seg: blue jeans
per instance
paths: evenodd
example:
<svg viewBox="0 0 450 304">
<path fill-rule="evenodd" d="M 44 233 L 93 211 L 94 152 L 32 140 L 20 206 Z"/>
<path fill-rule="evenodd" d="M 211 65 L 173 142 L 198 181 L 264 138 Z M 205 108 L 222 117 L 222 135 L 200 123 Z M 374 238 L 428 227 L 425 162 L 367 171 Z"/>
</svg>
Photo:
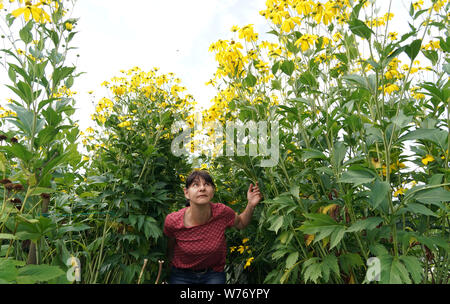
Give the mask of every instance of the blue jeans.
<svg viewBox="0 0 450 304">
<path fill-rule="evenodd" d="M 204 272 L 198 272 L 186 269 L 181 269 L 173 267 L 172 266 L 169 280 L 169 284 L 226 284 L 226 277 L 225 272 L 217 272 L 212 270 L 208 270 Z"/>
</svg>

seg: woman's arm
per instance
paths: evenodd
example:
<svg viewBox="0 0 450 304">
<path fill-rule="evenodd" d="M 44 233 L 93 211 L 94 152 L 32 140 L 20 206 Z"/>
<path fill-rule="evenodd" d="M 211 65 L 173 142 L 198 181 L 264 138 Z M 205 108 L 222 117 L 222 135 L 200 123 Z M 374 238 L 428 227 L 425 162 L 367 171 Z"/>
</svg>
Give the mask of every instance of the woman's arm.
<svg viewBox="0 0 450 304">
<path fill-rule="evenodd" d="M 255 207 L 248 204 L 247 205 L 246 209 L 241 213 L 242 214 L 236 215 L 234 226 L 235 227 L 238 229 L 243 229 L 246 227 L 247 227 L 251 220 L 253 213 Z"/>
<path fill-rule="evenodd" d="M 168 240 L 167 247 L 167 251 L 166 255 L 168 259 L 168 261 L 167 265 L 171 265 L 172 257 L 173 259 L 174 248 L 176 240 L 175 238 L 169 237 Z"/>
<path fill-rule="evenodd" d="M 258 183 L 255 184 L 257 185 L 250 184 L 247 194 L 248 203 L 245 209 L 241 214 L 237 215 L 235 221 L 234 226 L 238 229 L 243 229 L 248 226 L 250 222 L 255 208 L 257 204 L 261 201 L 262 197 L 262 196 L 259 190 Z"/>
</svg>

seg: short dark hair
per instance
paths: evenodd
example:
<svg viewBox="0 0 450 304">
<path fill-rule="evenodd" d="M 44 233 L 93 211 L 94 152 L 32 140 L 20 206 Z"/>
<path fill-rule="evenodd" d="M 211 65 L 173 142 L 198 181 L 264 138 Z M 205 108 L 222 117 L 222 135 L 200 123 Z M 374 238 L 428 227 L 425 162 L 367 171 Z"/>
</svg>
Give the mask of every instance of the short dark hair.
<svg viewBox="0 0 450 304">
<path fill-rule="evenodd" d="M 213 187 L 215 190 L 216 186 L 212 178 L 209 173 L 205 170 L 195 170 L 187 177 L 186 182 L 186 189 L 190 187 L 193 182 L 198 178 L 201 178 L 206 181 L 204 182 L 210 183 Z M 190 203 L 188 198 L 186 202 L 186 207 L 190 206 Z"/>
</svg>

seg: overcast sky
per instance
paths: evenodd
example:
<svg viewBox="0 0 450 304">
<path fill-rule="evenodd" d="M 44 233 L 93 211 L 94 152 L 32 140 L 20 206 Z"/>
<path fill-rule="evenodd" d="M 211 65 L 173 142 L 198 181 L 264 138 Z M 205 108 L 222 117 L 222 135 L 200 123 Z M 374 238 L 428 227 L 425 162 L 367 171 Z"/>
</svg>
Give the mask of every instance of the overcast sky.
<svg viewBox="0 0 450 304">
<path fill-rule="evenodd" d="M 230 30 L 233 25 L 241 27 L 248 24 L 254 24 L 255 30 L 264 39 L 271 35 L 264 34 L 271 29 L 265 18 L 258 13 L 265 8 L 265 0 L 127 0 L 126 2 L 117 0 L 78 0 L 71 17 L 81 18 L 74 30 L 78 32 L 71 45 L 79 48 L 73 52 L 81 55 L 76 63 L 79 72 L 87 72 L 75 80 L 73 90 L 79 92 L 75 97 L 79 111 L 75 114 L 83 130 L 92 124 L 89 115 L 95 112 L 92 102 L 97 102 L 105 93 L 100 85 L 104 81 L 108 81 L 115 76 L 120 76 L 120 70 L 127 70 L 138 65 L 143 71 L 148 71 L 157 66 L 162 73 L 172 72 L 182 80 L 182 84 L 187 88 L 187 93 L 192 94 L 198 103 L 206 103 L 212 99 L 215 94 L 213 87 L 204 85 L 213 75 L 217 66 L 213 54 L 208 51 L 210 44 L 220 39 L 230 39 L 233 35 Z M 408 11 L 407 0 L 393 0 L 392 10 L 395 14 L 395 21 L 407 26 L 407 22 L 402 22 Z M 4 105 L 4 97 L 8 90 L 3 86 L 0 91 L 0 97 Z M 7 80 L 7 73 L 3 69 L 0 79 Z M 94 91 L 94 95 L 89 95 L 88 91 Z M 396 25 L 389 30 L 399 29 Z M 387 0 L 380 1 L 387 4 Z"/>
<path fill-rule="evenodd" d="M 172 72 L 182 80 L 182 84 L 187 88 L 187 93 L 192 94 L 199 104 L 212 100 L 215 92 L 213 88 L 204 84 L 213 76 L 217 66 L 213 53 L 208 51 L 210 44 L 220 39 L 230 39 L 233 35 L 230 30 L 233 25 L 242 26 L 253 23 L 257 32 L 268 31 L 265 19 L 258 13 L 265 8 L 265 0 L 195 0 L 191 1 L 169 0 L 159 1 L 126 0 L 126 6 L 124 1 L 98 0 L 92 1 L 78 0 L 73 16 L 81 16 L 76 30 L 80 32 L 73 44 L 79 48 L 78 70 L 87 72 L 76 80 L 74 88 L 78 93 L 77 100 L 79 108 L 93 112 L 92 100 L 98 101 L 102 96 L 98 94 L 102 91 L 100 84 L 114 76 L 120 76 L 120 70 L 127 70 L 138 65 L 143 71 L 148 71 L 157 66 L 162 73 Z M 82 128 L 89 123 L 89 115 L 82 115 L 79 120 Z M 98 92 L 94 98 L 86 93 L 91 90 Z"/>
</svg>

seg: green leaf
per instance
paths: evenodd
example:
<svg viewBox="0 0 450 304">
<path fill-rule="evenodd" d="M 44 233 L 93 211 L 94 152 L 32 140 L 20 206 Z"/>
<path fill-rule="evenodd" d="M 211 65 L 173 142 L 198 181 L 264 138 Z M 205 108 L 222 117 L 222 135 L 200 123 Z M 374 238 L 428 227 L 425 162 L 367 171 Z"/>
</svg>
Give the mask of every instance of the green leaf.
<svg viewBox="0 0 450 304">
<path fill-rule="evenodd" d="M 410 44 L 405 46 L 404 51 L 407 54 L 411 61 L 413 61 L 417 56 L 421 48 L 422 39 L 416 39 Z"/>
<path fill-rule="evenodd" d="M 445 148 L 448 134 L 446 131 L 438 129 L 428 129 L 420 128 L 422 129 L 417 129 L 408 133 L 404 135 L 399 138 L 398 142 L 401 142 L 407 140 L 423 140 L 430 141 L 438 145 L 443 149 Z"/>
<path fill-rule="evenodd" d="M 372 182 L 376 177 L 370 172 L 366 170 L 354 169 L 349 169 L 348 171 L 344 172 L 341 176 L 338 181 L 342 183 L 351 183 L 355 186 Z"/>
<path fill-rule="evenodd" d="M 12 82 L 15 83 L 16 81 L 16 73 L 12 67 L 11 66 L 8 70 L 8 75 Z"/>
<path fill-rule="evenodd" d="M 346 253 L 348 254 L 343 254 L 339 256 L 339 263 L 341 267 L 341 268 L 345 273 L 350 274 L 351 270 L 352 270 L 356 267 L 360 267 L 364 265 L 360 255 L 355 253 Z"/>
<path fill-rule="evenodd" d="M 24 40 L 25 44 L 28 44 L 32 42 L 33 38 L 31 31 L 33 24 L 33 20 L 31 20 L 19 31 L 19 35 L 23 42 Z"/>
<path fill-rule="evenodd" d="M 284 219 L 284 217 L 280 215 L 280 216 L 277 217 L 275 221 L 273 221 L 271 225 L 268 229 L 269 230 L 274 231 L 276 234 L 281 227 L 282 227 Z"/>
<path fill-rule="evenodd" d="M 343 236 L 343 232 L 340 230 L 344 230 L 344 226 L 336 222 L 336 221 L 326 214 L 314 213 L 308 213 L 303 215 L 311 221 L 305 221 L 302 226 L 298 229 L 307 234 L 317 234 L 314 239 L 314 243 L 315 243 L 335 233 L 333 237 L 334 245 L 338 245 L 337 244 Z"/>
<path fill-rule="evenodd" d="M 341 164 L 345 157 L 347 150 L 347 148 L 343 142 L 336 142 L 334 146 L 334 150 L 331 158 L 333 165 L 337 168 L 338 168 L 342 165 Z"/>
<path fill-rule="evenodd" d="M 299 254 L 299 252 L 294 252 L 290 254 L 289 255 L 286 260 L 286 268 L 289 269 L 297 262 Z"/>
<path fill-rule="evenodd" d="M 299 78 L 300 83 L 301 83 L 308 86 L 313 87 L 313 88 L 318 86 L 318 84 L 315 78 L 311 72 L 309 71 L 306 72 L 301 74 Z"/>
<path fill-rule="evenodd" d="M 0 239 L 4 239 L 13 240 L 17 239 L 17 237 L 15 235 L 7 233 L 0 233 Z"/>
<path fill-rule="evenodd" d="M 344 227 L 340 227 L 340 228 L 335 229 L 331 235 L 330 240 L 330 249 L 334 248 L 340 242 L 344 235 L 346 231 L 345 231 Z"/>
<path fill-rule="evenodd" d="M 315 262 L 319 259 L 317 258 L 312 258 L 310 259 L 304 263 L 304 278 L 305 282 L 312 281 L 317 284 L 317 280 L 322 276 L 322 269 L 321 264 Z M 308 263 L 306 263 L 310 261 L 312 262 Z M 305 265 L 309 265 L 307 266 L 305 266 Z"/>
<path fill-rule="evenodd" d="M 17 283 L 28 283 L 45 282 L 58 277 L 66 273 L 57 266 L 52 266 L 43 264 L 41 265 L 28 265 L 18 270 Z"/>
<path fill-rule="evenodd" d="M 357 19 L 359 16 L 360 11 L 362 7 L 366 1 L 367 0 L 362 0 L 364 1 L 361 1 L 356 5 L 354 7 L 351 14 L 351 19 Z"/>
<path fill-rule="evenodd" d="M 353 19 L 348 22 L 349 26 L 349 28 L 352 32 L 352 33 L 365 39 L 369 40 L 373 32 L 363 21 L 357 19 Z"/>
<path fill-rule="evenodd" d="M 26 149 L 21 143 L 15 143 L 11 146 L 5 146 L 1 148 L 14 155 L 14 157 L 16 157 L 24 161 L 28 161 L 32 159 L 33 158 L 33 154 Z"/>
<path fill-rule="evenodd" d="M 420 202 L 429 204 L 427 203 L 433 204 L 441 202 L 446 202 L 450 201 L 450 191 L 448 191 L 441 187 L 438 188 L 430 189 L 428 189 L 419 191 L 415 193 L 414 198 Z M 442 205 L 437 205 L 440 206 Z"/>
<path fill-rule="evenodd" d="M 281 65 L 281 67 L 280 67 L 283 72 L 289 76 L 291 76 L 292 75 L 295 68 L 293 61 L 289 60 L 285 60 Z"/>
<path fill-rule="evenodd" d="M 371 217 L 363 220 L 359 220 L 346 230 L 346 232 L 358 232 L 364 230 L 371 230 L 373 229 L 383 221 L 383 219 L 379 217 Z"/>
<path fill-rule="evenodd" d="M 53 86 L 56 87 L 58 86 L 59 82 L 67 77 L 72 74 L 75 69 L 75 67 L 60 67 L 62 68 L 57 68 L 53 73 L 52 78 L 53 82 Z"/>
<path fill-rule="evenodd" d="M 246 87 L 253 87 L 255 86 L 257 82 L 257 78 L 250 73 L 249 72 L 247 76 L 244 80 L 244 83 Z"/>
<path fill-rule="evenodd" d="M 303 149 L 303 153 L 302 156 L 303 160 L 314 159 L 327 159 L 327 156 L 324 155 L 323 152 L 315 149 Z"/>
<path fill-rule="evenodd" d="M 384 181 L 382 181 L 376 180 L 374 184 L 371 188 L 370 195 L 369 193 L 370 202 L 371 206 L 375 209 L 377 209 L 380 205 L 382 206 L 387 204 L 388 196 L 388 195 L 390 191 L 390 187 L 388 183 Z M 384 202 L 385 204 L 381 205 Z"/>
<path fill-rule="evenodd" d="M 5 281 L 9 283 L 14 283 L 18 273 L 14 262 L 13 260 L 2 258 L 0 258 L 0 280 Z"/>
<path fill-rule="evenodd" d="M 348 83 L 356 85 L 359 87 L 370 91 L 370 87 L 368 82 L 367 79 L 359 75 L 353 74 L 349 75 L 347 75 L 343 76 L 343 79 Z"/>
<path fill-rule="evenodd" d="M 424 272 L 423 268 L 420 262 L 417 257 L 413 256 L 407 256 L 403 255 L 399 257 L 399 259 L 405 266 L 407 270 L 414 282 L 414 283 L 419 284 L 422 280 Z"/>
<path fill-rule="evenodd" d="M 407 210 L 413 213 L 416 213 L 431 216 L 437 217 L 437 215 L 432 211 L 428 208 L 420 204 L 414 203 L 408 203 L 406 207 L 405 206 L 405 210 Z"/>
<path fill-rule="evenodd" d="M 410 284 L 411 284 L 411 280 L 410 280 L 408 272 L 404 266 L 399 260 L 399 259 L 394 258 L 392 261 L 391 268 L 390 279 L 390 283 L 395 284 L 403 283 Z"/>
<path fill-rule="evenodd" d="M 339 276 L 340 274 L 338 263 L 338 261 L 335 255 L 334 254 L 330 254 L 326 256 L 325 256 L 322 262 L 324 264 L 330 269 L 337 275 Z"/>
</svg>

